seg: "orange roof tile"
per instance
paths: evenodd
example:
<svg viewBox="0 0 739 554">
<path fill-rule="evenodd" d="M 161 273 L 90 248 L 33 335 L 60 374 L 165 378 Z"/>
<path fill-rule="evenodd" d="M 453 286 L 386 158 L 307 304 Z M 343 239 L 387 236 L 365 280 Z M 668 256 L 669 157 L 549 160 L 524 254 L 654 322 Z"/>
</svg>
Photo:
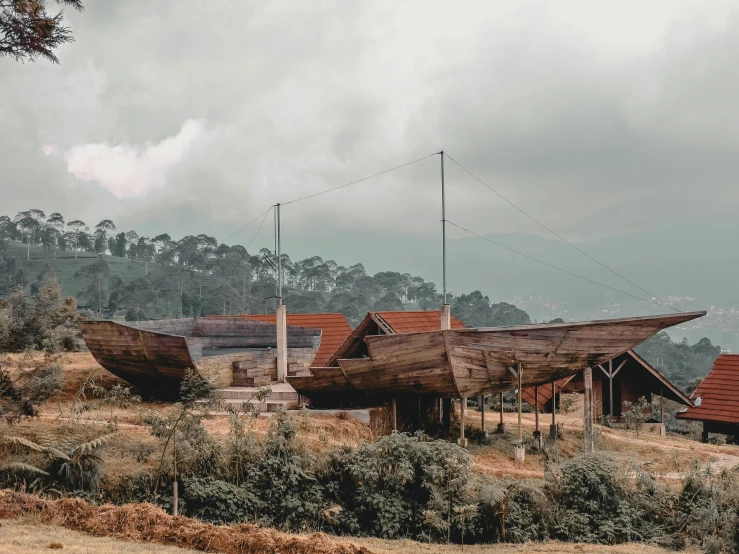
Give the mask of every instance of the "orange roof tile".
<svg viewBox="0 0 739 554">
<path fill-rule="evenodd" d="M 392 328 L 397 334 L 435 331 L 440 330 L 441 320 L 441 311 L 401 311 L 379 312 L 372 312 L 381 316 Z M 451 329 L 460 329 L 465 328 L 465 324 L 451 315 Z"/>
<path fill-rule="evenodd" d="M 722 354 L 715 361 L 712 369 L 695 391 L 691 397 L 695 403 L 700 396 L 700 404 L 689 408 L 684 412 L 678 414 L 677 418 L 735 424 L 739 424 L 739 355 Z"/>
<path fill-rule="evenodd" d="M 287 325 L 291 326 L 322 329 L 322 336 L 318 351 L 311 365 L 322 366 L 352 332 L 352 328 L 344 314 L 337 313 L 293 314 L 287 313 Z M 244 314 L 236 317 L 275 324 L 276 320 L 276 314 Z"/>
</svg>

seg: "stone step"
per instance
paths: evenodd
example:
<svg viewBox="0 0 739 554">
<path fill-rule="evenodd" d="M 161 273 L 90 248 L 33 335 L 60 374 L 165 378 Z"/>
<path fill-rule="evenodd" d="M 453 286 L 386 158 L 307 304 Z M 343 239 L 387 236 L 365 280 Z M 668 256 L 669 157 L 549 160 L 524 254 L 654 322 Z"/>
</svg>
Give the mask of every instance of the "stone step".
<svg viewBox="0 0 739 554">
<path fill-rule="evenodd" d="M 225 399 L 223 403 L 233 406 L 240 406 L 247 403 L 256 407 L 259 412 L 267 412 L 271 413 L 280 411 L 282 409 L 289 410 L 298 409 L 298 401 L 297 398 L 294 400 L 274 400 L 270 399 L 263 402 L 259 402 L 255 400 L 250 401 L 239 399 Z"/>
<path fill-rule="evenodd" d="M 293 401 L 297 402 L 299 398 L 297 393 L 288 383 L 274 383 L 270 388 L 270 392 L 266 400 L 269 401 Z M 252 399 L 258 388 L 252 387 L 229 387 L 220 390 L 221 397 L 225 400 L 247 400 Z"/>
</svg>

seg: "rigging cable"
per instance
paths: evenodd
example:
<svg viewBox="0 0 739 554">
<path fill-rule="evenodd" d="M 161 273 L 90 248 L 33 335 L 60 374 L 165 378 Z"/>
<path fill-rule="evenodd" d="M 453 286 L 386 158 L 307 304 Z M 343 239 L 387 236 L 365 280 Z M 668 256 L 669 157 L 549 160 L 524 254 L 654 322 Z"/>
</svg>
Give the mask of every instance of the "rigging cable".
<svg viewBox="0 0 739 554">
<path fill-rule="evenodd" d="M 457 228 L 481 239 L 496 245 L 502 248 L 529 259 L 574 277 L 611 290 L 631 297 L 637 299 L 657 305 L 669 307 L 681 313 L 681 311 L 673 307 L 658 301 L 642 297 L 582 276 L 531 256 L 499 243 L 463 227 L 447 219 L 447 222 Z"/>
<path fill-rule="evenodd" d="M 416 163 L 436 155 L 439 153 L 433 153 L 409 162 L 383 171 L 339 186 L 292 200 L 281 204 L 282 206 L 304 200 L 350 186 L 379 176 Z"/>
<path fill-rule="evenodd" d="M 463 166 L 453 158 L 445 151 L 444 154 L 456 165 L 473 178 L 511 206 L 559 239 L 607 270 L 651 297 L 659 300 L 659 297 L 653 294 L 598 260 L 559 234 L 549 227 L 532 216 L 479 178 Z M 682 311 L 667 303 L 660 301 L 662 305 L 678 312 Z"/>
<path fill-rule="evenodd" d="M 132 292 L 126 296 L 118 300 L 116 304 L 119 304 L 133 296 L 141 293 L 148 288 L 151 287 L 159 282 L 168 278 L 174 274 L 183 270 L 177 266 L 174 270 L 168 273 L 161 277 L 147 283 L 146 287 L 143 288 L 137 291 Z M 252 224 L 265 214 L 268 213 L 271 207 L 266 210 L 267 211 L 261 213 L 252 220 L 242 227 L 239 231 L 244 229 Z"/>
<path fill-rule="evenodd" d="M 241 257 L 234 266 L 232 270 L 216 292 L 210 298 L 206 304 L 200 309 L 200 315 L 203 316 L 206 309 L 210 304 L 220 293 L 226 285 L 240 265 L 242 261 L 246 261 L 243 253 L 239 251 L 240 257 Z M 248 250 L 258 235 L 270 211 L 274 208 L 271 207 L 263 213 L 263 218 L 253 237 L 244 251 L 248 256 Z"/>
</svg>

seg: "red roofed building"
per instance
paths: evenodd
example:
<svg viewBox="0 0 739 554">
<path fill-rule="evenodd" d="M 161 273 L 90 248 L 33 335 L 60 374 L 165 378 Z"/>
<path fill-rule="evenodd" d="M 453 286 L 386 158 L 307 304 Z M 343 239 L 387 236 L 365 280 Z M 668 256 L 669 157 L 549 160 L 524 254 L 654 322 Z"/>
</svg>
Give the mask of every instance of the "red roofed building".
<svg viewBox="0 0 739 554">
<path fill-rule="evenodd" d="M 321 329 L 322 333 L 319 348 L 311 365 L 318 366 L 324 366 L 331 356 L 353 331 L 344 314 L 339 313 L 293 314 L 287 313 L 287 326 Z M 245 314 L 236 317 L 275 324 L 276 320 L 276 314 L 261 314 L 249 315 Z"/>
<path fill-rule="evenodd" d="M 335 351 L 327 361 L 326 366 L 338 366 L 337 360 L 366 356 L 368 352 L 364 337 L 368 336 L 390 334 L 403 334 L 441 330 L 441 311 L 391 311 L 389 312 L 370 312 L 357 327 Z M 451 315 L 451 329 L 458 329 L 465 328 L 465 324 Z M 319 366 L 315 362 L 313 366 Z"/>
<path fill-rule="evenodd" d="M 739 441 L 739 355 L 727 354 L 722 354 L 716 360 L 711 370 L 696 390 L 691 397 L 694 405 L 678 415 L 679 419 L 703 421 L 703 441 L 707 440 L 709 433 L 720 433 L 733 436 L 735 441 Z"/>
</svg>

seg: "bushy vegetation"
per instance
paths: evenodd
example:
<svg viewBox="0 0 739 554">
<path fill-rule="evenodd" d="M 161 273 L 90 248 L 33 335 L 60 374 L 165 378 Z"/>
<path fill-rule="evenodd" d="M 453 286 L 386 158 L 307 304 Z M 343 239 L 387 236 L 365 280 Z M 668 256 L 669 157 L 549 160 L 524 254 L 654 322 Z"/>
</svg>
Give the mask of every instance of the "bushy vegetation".
<svg viewBox="0 0 739 554">
<path fill-rule="evenodd" d="M 18 352 L 26 350 L 44 350 L 48 352 L 73 351 L 78 348 L 78 331 L 76 323 L 79 316 L 76 309 L 76 304 L 73 298 L 62 298 L 59 285 L 54 277 L 47 277 L 33 296 L 24 295 L 23 289 L 18 288 L 5 299 L 0 299 L 0 351 Z"/>
<path fill-rule="evenodd" d="M 170 510 L 172 484 L 176 478 L 180 489 L 179 513 L 215 523 L 249 522 L 290 531 L 324 531 L 336 534 L 399 538 L 406 537 L 429 542 L 485 543 L 555 540 L 604 544 L 647 542 L 673 548 L 696 544 L 716 553 L 738 547 L 736 533 L 739 508 L 739 470 L 716 472 L 694 468 L 685 476 L 680 491 L 661 488 L 651 476 L 635 465 L 629 474 L 605 453 L 577 457 L 562 465 L 552 464 L 544 480 L 499 479 L 473 472 L 467 451 L 451 443 L 424 436 L 395 433 L 354 447 L 334 447 L 316 455 L 301 439 L 301 417 L 278 413 L 266 437 L 248 431 L 253 413 L 231 413 L 231 432 L 225 440 L 217 440 L 207 432 L 197 411 L 179 408 L 168 415 L 148 418 L 152 433 L 160 442 L 159 452 L 147 452 L 156 470 L 111 483 L 104 474 L 105 445 L 110 439 L 109 432 L 80 431 L 27 438 L 6 434 L 2 446 L 1 484 L 78 496 L 97 502 L 154 502 Z M 176 446 L 176 464 L 165 448 Z"/>
</svg>

